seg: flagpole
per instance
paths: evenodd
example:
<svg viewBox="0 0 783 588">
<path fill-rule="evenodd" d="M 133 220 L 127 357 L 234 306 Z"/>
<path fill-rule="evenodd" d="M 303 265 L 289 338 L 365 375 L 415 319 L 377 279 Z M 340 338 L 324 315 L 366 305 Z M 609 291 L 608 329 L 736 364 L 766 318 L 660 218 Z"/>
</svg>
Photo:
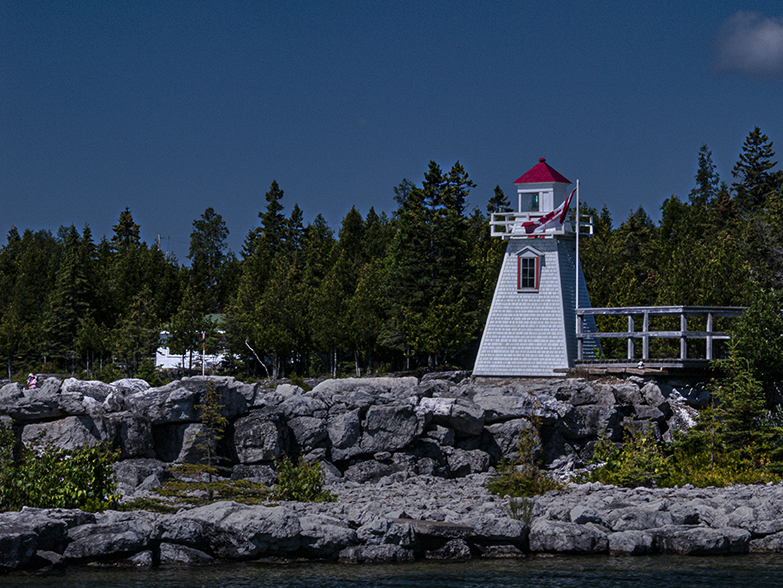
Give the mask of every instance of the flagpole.
<svg viewBox="0 0 783 588">
<path fill-rule="evenodd" d="M 579 217 L 580 211 L 580 182 L 577 178 L 576 187 L 576 221 L 575 225 L 576 233 L 576 268 L 575 272 L 576 274 L 575 301 L 576 309 L 578 312 L 579 306 L 579 268 L 580 264 L 579 259 L 579 251 L 580 229 Z"/>
</svg>

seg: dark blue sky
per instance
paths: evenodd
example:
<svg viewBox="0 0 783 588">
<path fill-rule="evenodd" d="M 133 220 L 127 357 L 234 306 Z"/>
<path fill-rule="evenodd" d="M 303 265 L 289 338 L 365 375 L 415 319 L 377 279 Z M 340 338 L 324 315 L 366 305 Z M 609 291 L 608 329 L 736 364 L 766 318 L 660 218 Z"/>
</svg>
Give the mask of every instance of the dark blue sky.
<svg viewBox="0 0 783 588">
<path fill-rule="evenodd" d="M 641 204 L 657 220 L 661 203 L 672 193 L 685 197 L 693 185 L 698 149 L 706 141 L 723 179 L 728 180 L 746 134 L 757 124 L 774 142 L 783 160 L 783 5 L 777 1 L 525 2 L 407 1 L 253 2 L 87 2 L 4 0 L 0 7 L 0 243 L 10 227 L 56 230 L 59 225 L 90 225 L 96 238 L 109 233 L 123 209 L 129 206 L 148 243 L 161 233 L 163 246 L 184 262 L 193 221 L 210 205 L 223 216 L 231 233 L 228 243 L 235 252 L 265 205 L 263 196 L 274 178 L 285 192 L 285 213 L 298 202 L 308 222 L 320 212 L 336 230 L 349 207 L 394 211 L 393 188 L 405 177 L 419 184 L 431 159 L 447 170 L 458 159 L 476 183 L 470 203 L 483 209 L 496 183 L 512 196 L 514 180 L 542 157 L 571 180 L 581 179 L 583 199 L 596 206 L 607 204 L 617 224 Z"/>
</svg>

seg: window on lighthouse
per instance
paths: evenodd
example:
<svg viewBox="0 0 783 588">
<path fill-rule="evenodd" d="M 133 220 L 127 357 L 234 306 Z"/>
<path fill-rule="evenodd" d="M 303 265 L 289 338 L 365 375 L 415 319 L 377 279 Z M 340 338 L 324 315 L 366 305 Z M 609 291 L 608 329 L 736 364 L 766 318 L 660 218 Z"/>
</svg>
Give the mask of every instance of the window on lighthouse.
<svg viewBox="0 0 783 588">
<path fill-rule="evenodd" d="M 520 193 L 519 198 L 520 212 L 538 212 L 540 209 L 540 196 L 538 192 L 532 193 Z"/>
<path fill-rule="evenodd" d="M 537 256 L 520 256 L 518 259 L 518 290 L 523 291 L 537 291 L 539 288 L 539 276 L 540 258 Z"/>
</svg>

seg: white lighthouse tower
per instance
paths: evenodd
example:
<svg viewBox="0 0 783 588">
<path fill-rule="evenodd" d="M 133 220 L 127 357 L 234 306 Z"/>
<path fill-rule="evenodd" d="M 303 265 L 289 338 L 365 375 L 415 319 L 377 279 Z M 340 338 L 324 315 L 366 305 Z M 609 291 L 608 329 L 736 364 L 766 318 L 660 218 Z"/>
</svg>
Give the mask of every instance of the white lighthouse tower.
<svg viewBox="0 0 783 588">
<path fill-rule="evenodd" d="M 576 204 L 575 198 L 565 207 L 561 207 L 569 197 L 568 186 L 572 183 L 542 160 L 513 183 L 517 186 L 517 212 L 491 214 L 491 235 L 509 240 L 473 371 L 475 376 L 527 376 L 536 377 L 562 375 L 558 370 L 573 367 L 577 354 L 576 322 L 577 288 L 578 283 L 578 303 L 581 308 L 591 307 L 581 267 L 577 275 L 575 215 L 571 214 Z M 594 339 L 585 339 L 584 357 L 595 356 Z M 584 332 L 595 332 L 595 323 L 593 317 L 585 317 Z M 581 237 L 592 233 L 592 223 L 582 223 Z"/>
</svg>

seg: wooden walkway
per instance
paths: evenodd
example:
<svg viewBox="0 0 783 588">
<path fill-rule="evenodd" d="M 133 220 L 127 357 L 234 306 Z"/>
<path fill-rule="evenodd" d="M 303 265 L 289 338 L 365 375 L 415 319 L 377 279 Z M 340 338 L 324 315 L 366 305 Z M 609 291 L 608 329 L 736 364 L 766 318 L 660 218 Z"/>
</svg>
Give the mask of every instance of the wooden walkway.
<svg viewBox="0 0 783 588">
<path fill-rule="evenodd" d="M 641 307 L 591 308 L 577 309 L 577 366 L 600 368 L 614 372 L 631 369 L 647 370 L 651 369 L 660 370 L 704 369 L 709 367 L 710 362 L 714 359 L 714 341 L 731 339 L 727 333 L 712 329 L 715 318 L 740 317 L 745 309 L 741 307 L 663 306 L 646 306 Z M 583 353 L 585 339 L 622 338 L 627 339 L 627 356 L 625 360 L 585 359 Z M 584 332 L 585 316 L 606 316 L 627 317 L 627 330 L 620 332 Z M 651 339 L 679 339 L 679 358 L 651 358 L 649 346 Z M 650 328 L 650 319 L 658 317 L 679 317 L 679 330 L 655 330 Z M 706 340 L 706 347 L 704 357 L 694 358 L 688 356 L 688 340 Z M 706 319 L 706 329 L 702 331 L 688 331 L 688 318 L 697 318 Z M 641 356 L 636 358 L 636 344 L 641 341 Z"/>
</svg>

